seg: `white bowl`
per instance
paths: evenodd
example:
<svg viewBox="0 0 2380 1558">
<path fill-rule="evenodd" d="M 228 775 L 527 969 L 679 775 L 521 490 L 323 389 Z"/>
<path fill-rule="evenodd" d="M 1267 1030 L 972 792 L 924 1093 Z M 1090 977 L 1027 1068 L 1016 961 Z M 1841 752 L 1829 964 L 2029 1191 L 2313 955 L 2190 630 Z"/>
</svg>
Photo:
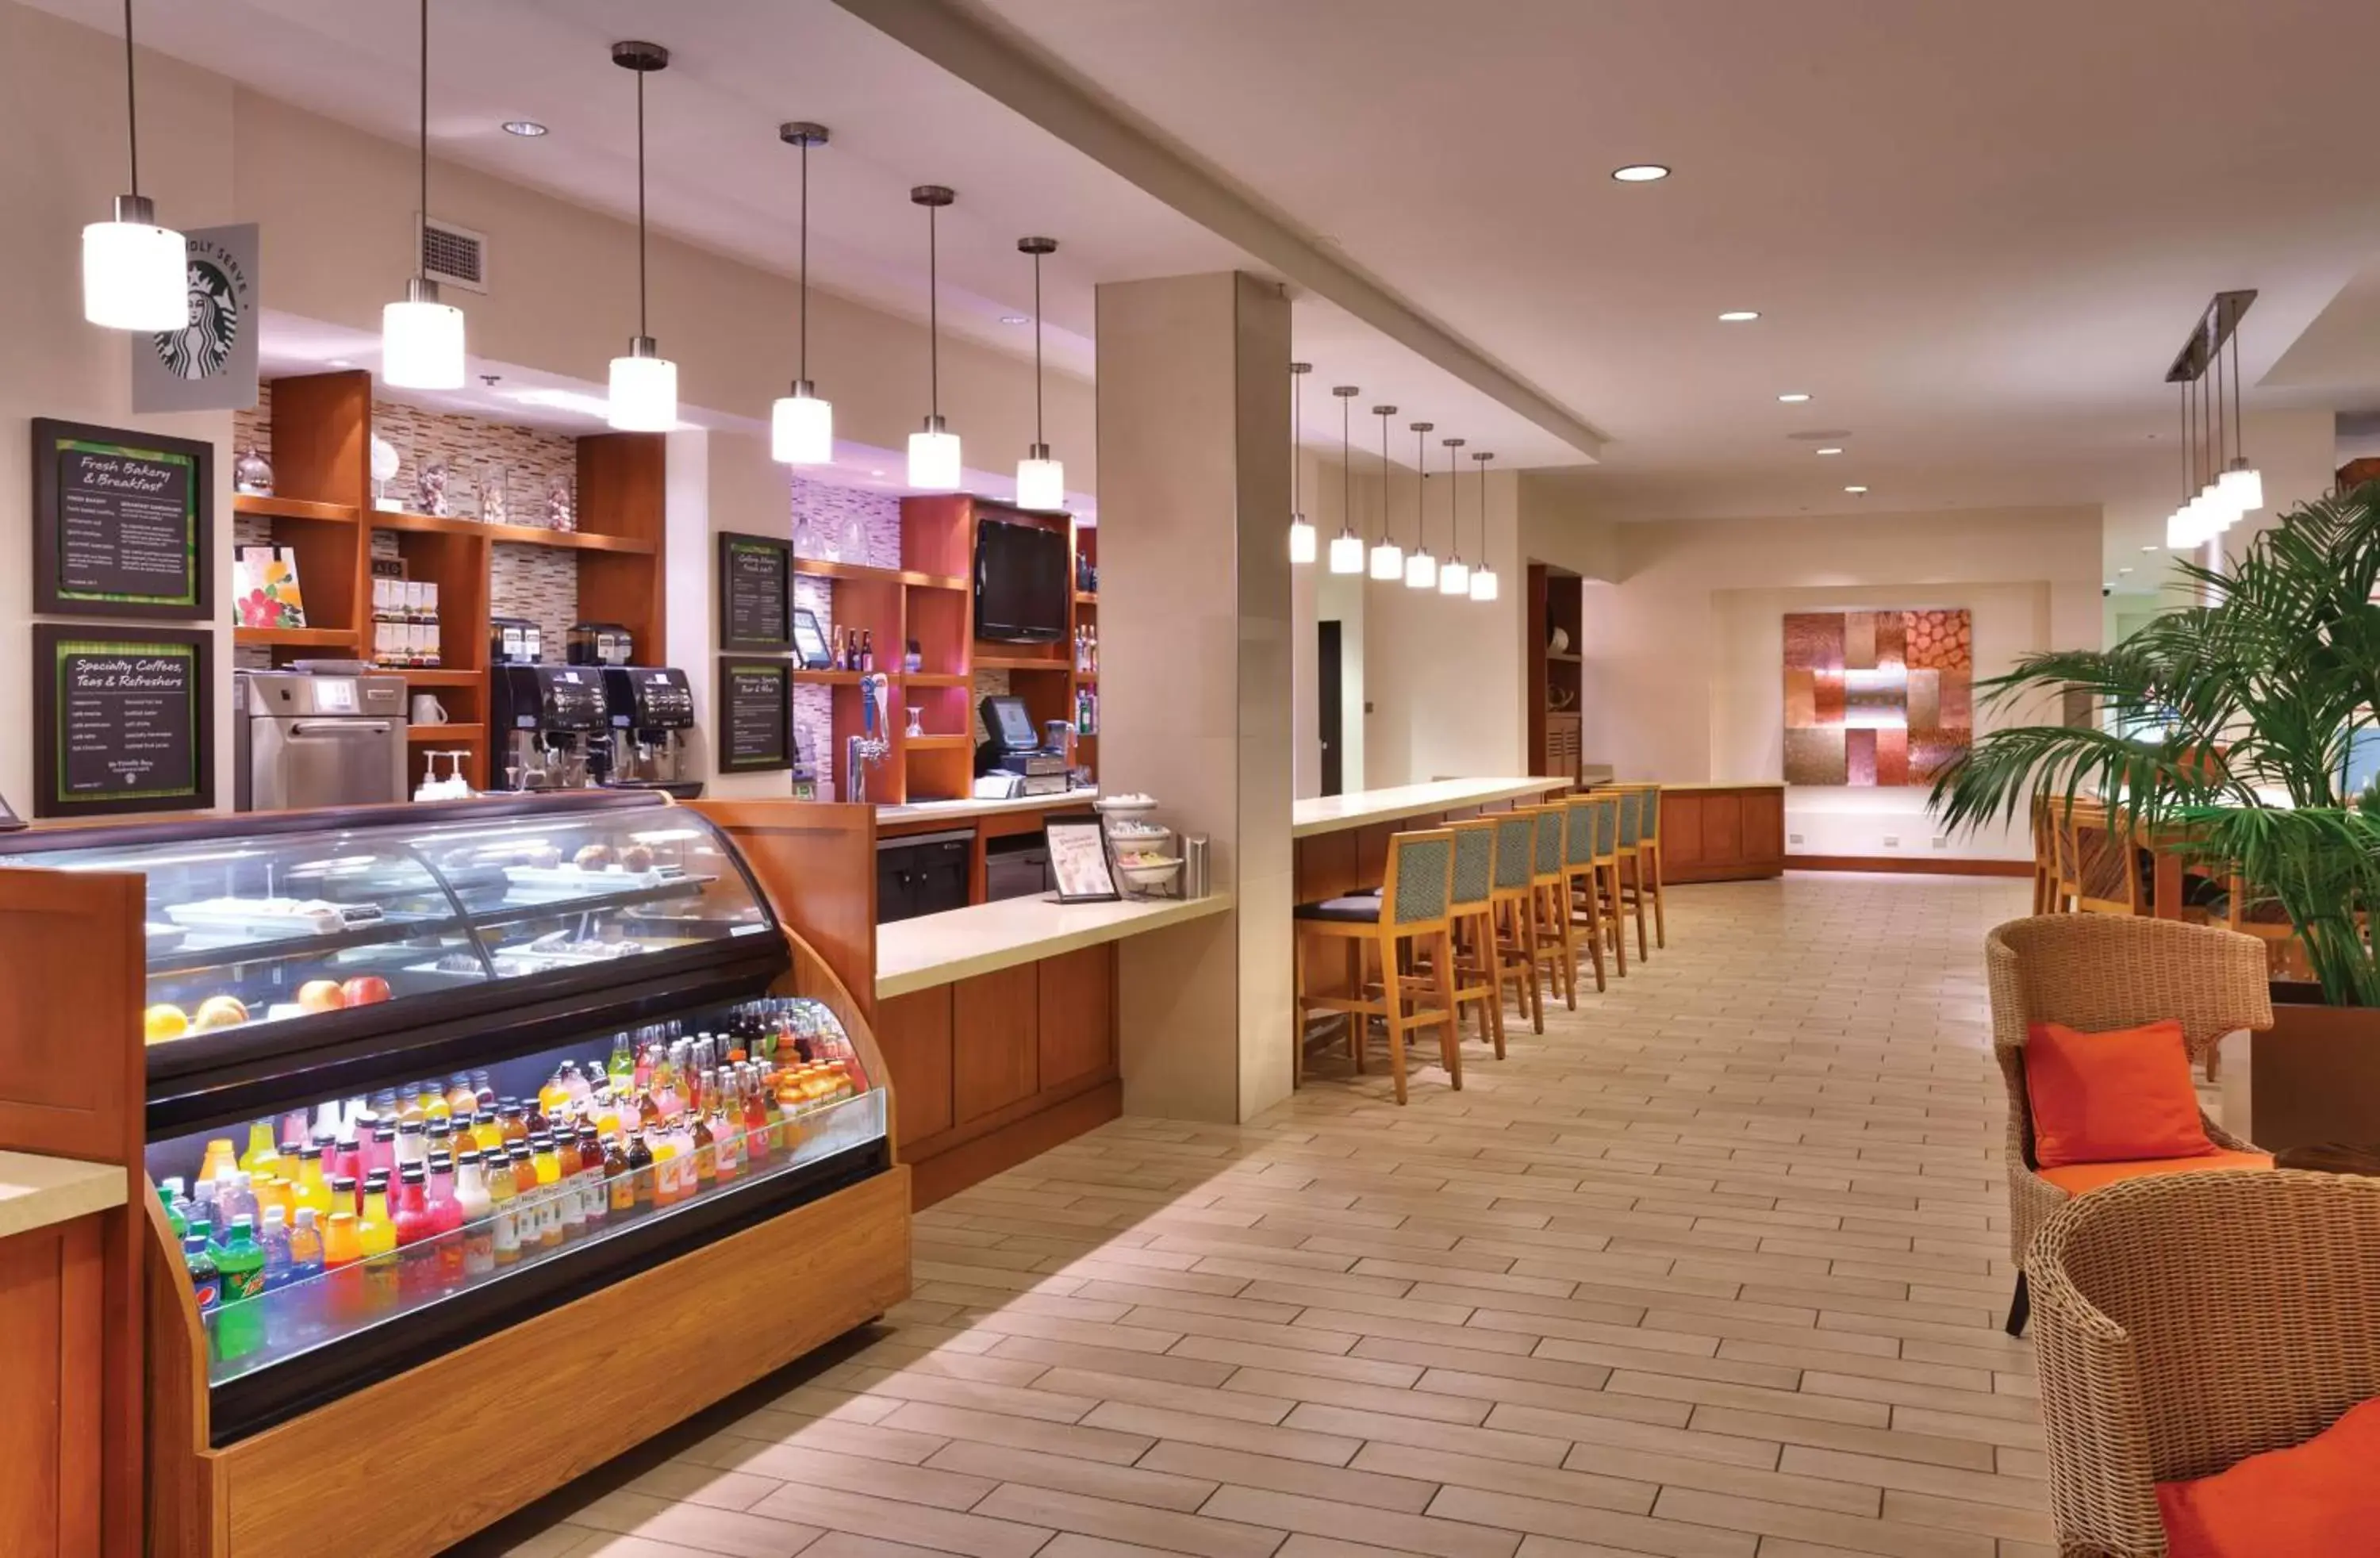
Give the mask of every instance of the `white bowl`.
<svg viewBox="0 0 2380 1558">
<path fill-rule="evenodd" d="M 1179 875 L 1183 862 L 1179 858 L 1162 858 L 1128 861 L 1119 860 L 1118 868 L 1132 885 L 1144 890 L 1164 887 L 1172 884 Z"/>
</svg>

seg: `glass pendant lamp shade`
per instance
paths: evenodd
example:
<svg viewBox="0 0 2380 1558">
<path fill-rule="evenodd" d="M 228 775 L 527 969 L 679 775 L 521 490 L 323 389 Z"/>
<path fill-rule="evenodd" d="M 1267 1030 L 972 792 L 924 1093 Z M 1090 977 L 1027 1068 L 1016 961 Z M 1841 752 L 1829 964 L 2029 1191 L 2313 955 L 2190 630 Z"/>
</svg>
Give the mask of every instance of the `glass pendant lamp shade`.
<svg viewBox="0 0 2380 1558">
<path fill-rule="evenodd" d="M 1487 510 L 1487 463 L 1494 457 L 1490 452 L 1475 452 L 1472 456 L 1478 465 L 1480 478 L 1480 509 L 1481 563 L 1473 571 L 1470 581 L 1470 597 L 1474 602 L 1495 602 L 1500 596 L 1500 581 L 1487 560 L 1488 554 Z"/>
<path fill-rule="evenodd" d="M 1372 413 L 1381 418 L 1381 493 L 1382 535 L 1369 552 L 1369 578 L 1380 582 L 1396 582 L 1403 576 L 1403 552 L 1389 533 L 1388 514 L 1388 483 L 1390 468 L 1388 456 L 1388 418 L 1395 414 L 1398 408 L 1392 406 L 1375 406 Z"/>
<path fill-rule="evenodd" d="M 1433 430 L 1434 423 L 1415 422 L 1410 425 L 1416 436 L 1415 490 L 1416 493 L 1416 549 L 1405 558 L 1403 578 L 1407 589 L 1425 591 L 1435 590 L 1438 586 L 1439 564 L 1428 549 L 1427 539 L 1427 476 L 1424 446 L 1427 432 Z"/>
<path fill-rule="evenodd" d="M 1473 571 L 1470 580 L 1470 598 L 1475 602 L 1495 602 L 1500 594 L 1498 577 L 1492 569 L 1483 565 Z"/>
<path fill-rule="evenodd" d="M 1441 595 L 1448 597 L 1460 597 L 1467 595 L 1473 570 L 1457 557 L 1443 565 L 1439 571 L 1439 589 Z"/>
<path fill-rule="evenodd" d="M 1406 558 L 1404 568 L 1404 582 L 1409 589 L 1426 591 L 1435 590 L 1438 584 L 1439 566 L 1433 555 L 1425 549 L 1415 553 Z"/>
<path fill-rule="evenodd" d="M 1289 559 L 1293 565 L 1310 564 L 1317 560 L 1318 537 L 1316 528 L 1300 513 L 1293 516 L 1288 533 Z"/>
<path fill-rule="evenodd" d="M 1050 457 L 1048 445 L 1036 443 L 1027 456 L 1018 462 L 1016 479 L 1016 502 L 1021 508 L 1051 510 L 1063 509 L 1065 502 L 1063 462 Z"/>
<path fill-rule="evenodd" d="M 772 402 L 771 448 L 772 460 L 793 466 L 829 465 L 833 457 L 832 410 L 831 403 L 815 396 L 809 381 L 795 381 L 789 395 Z"/>
<path fill-rule="evenodd" d="M 940 417 L 929 417 L 924 429 L 908 436 L 906 480 L 908 486 L 924 491 L 956 491 L 962 484 L 963 463 L 960 437 L 946 431 Z"/>
<path fill-rule="evenodd" d="M 1311 363 L 1294 360 L 1288 366 L 1292 376 L 1293 428 L 1289 456 L 1293 480 L 1293 514 L 1288 535 L 1289 561 L 1293 565 L 1309 565 L 1317 559 L 1318 537 L 1315 527 L 1306 518 L 1301 504 L 1302 461 L 1302 393 L 1305 377 L 1312 371 Z"/>
<path fill-rule="evenodd" d="M 1442 596 L 1455 598 L 1467 597 L 1473 570 L 1462 558 L 1460 549 L 1460 491 L 1455 464 L 1456 453 L 1468 442 L 1461 438 L 1446 438 L 1440 442 L 1449 452 L 1449 480 L 1451 546 L 1449 560 L 1439 568 L 1439 590 Z"/>
<path fill-rule="evenodd" d="M 2264 495 L 2261 473 L 2241 456 L 2234 459 L 2218 480 L 2218 485 L 2231 506 L 2243 515 L 2264 507 Z"/>
<path fill-rule="evenodd" d="M 145 196 L 117 196 L 115 220 L 86 225 L 81 237 L 84 310 L 87 321 L 104 327 L 140 332 L 164 332 L 184 329 L 188 322 L 187 249 L 182 233 L 154 225 L 152 205 Z"/>
<path fill-rule="evenodd" d="M 1330 547 L 1329 568 L 1331 573 L 1341 575 L 1354 575 L 1363 573 L 1365 566 L 1365 553 L 1361 538 L 1351 534 L 1342 534 L 1333 539 Z"/>
<path fill-rule="evenodd" d="M 440 300 L 436 283 L 418 276 L 408 280 L 407 299 L 383 305 L 382 381 L 392 386 L 425 389 L 454 389 L 463 387 L 466 376 L 466 342 L 464 315 L 459 309 Z"/>
<path fill-rule="evenodd" d="M 1402 577 L 1403 560 L 1402 549 L 1390 541 L 1383 540 L 1374 545 L 1369 554 L 1369 577 L 1375 581 L 1392 582 Z"/>
<path fill-rule="evenodd" d="M 1329 552 L 1329 570 L 1335 575 L 1354 576 L 1363 574 L 1366 565 L 1364 542 L 1354 527 L 1354 507 L 1352 498 L 1352 461 L 1349 426 L 1353 397 L 1360 393 L 1359 386 L 1339 385 L 1331 393 L 1342 402 L 1342 532 L 1331 541 Z"/>
<path fill-rule="evenodd" d="M 677 371 L 674 362 L 659 355 L 657 344 L 650 336 L 632 337 L 628 355 L 612 359 L 609 372 L 607 422 L 613 430 L 626 432 L 666 432 L 674 429 L 677 420 Z"/>
</svg>

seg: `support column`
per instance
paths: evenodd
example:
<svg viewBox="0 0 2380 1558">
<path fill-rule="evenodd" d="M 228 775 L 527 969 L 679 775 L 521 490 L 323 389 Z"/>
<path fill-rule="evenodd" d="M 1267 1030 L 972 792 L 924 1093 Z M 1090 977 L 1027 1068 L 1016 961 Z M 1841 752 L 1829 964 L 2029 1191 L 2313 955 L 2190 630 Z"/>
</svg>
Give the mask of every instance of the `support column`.
<svg viewBox="0 0 2380 1558">
<path fill-rule="evenodd" d="M 1292 599 L 1285 538 L 1289 511 L 1289 307 L 1278 286 L 1232 272 L 1100 286 L 1097 314 L 1101 625 L 1100 786 L 1110 793 L 1142 791 L 1159 797 L 1168 819 L 1210 837 L 1212 886 L 1235 896 L 1232 911 L 1121 944 L 1119 1009 L 1126 1113 L 1224 1122 L 1248 1119 L 1288 1095 L 1291 1084 Z"/>
</svg>

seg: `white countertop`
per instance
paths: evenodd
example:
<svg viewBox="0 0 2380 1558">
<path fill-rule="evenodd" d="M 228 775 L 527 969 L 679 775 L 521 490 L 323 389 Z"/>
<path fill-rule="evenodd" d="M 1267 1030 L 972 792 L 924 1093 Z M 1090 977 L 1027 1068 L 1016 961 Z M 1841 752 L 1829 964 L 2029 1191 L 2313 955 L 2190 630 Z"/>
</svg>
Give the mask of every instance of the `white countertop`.
<svg viewBox="0 0 2380 1558">
<path fill-rule="evenodd" d="M 1493 777 L 1440 781 L 1303 799 L 1295 802 L 1293 816 L 1293 838 L 1300 838 L 1432 812 L 1543 794 L 1564 787 L 1570 782 L 1556 778 Z"/>
<path fill-rule="evenodd" d="M 877 930 L 876 995 L 882 1000 L 1223 912 L 1232 906 L 1230 893 L 1217 892 L 1198 900 L 1154 899 L 1066 905 L 1044 895 L 997 901 L 885 924 Z"/>
<path fill-rule="evenodd" d="M 128 1173 L 122 1166 L 11 1151 L 0 1151 L 0 1238 L 22 1234 L 124 1204 L 128 1191 Z"/>
<path fill-rule="evenodd" d="M 1075 788 L 1063 793 L 1007 799 L 956 799 L 877 806 L 877 819 L 880 824 L 921 821 L 965 820 L 983 815 L 1086 805 L 1099 797 L 1097 787 Z"/>
</svg>

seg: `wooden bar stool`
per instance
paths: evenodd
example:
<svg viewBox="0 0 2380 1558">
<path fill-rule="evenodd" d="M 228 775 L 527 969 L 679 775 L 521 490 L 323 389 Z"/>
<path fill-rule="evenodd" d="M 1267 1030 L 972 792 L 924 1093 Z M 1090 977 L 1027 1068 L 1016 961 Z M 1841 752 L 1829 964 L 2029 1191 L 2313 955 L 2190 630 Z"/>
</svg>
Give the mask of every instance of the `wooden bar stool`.
<svg viewBox="0 0 2380 1558">
<path fill-rule="evenodd" d="M 1644 800 L 1642 790 L 1616 785 L 1612 791 L 1618 800 L 1618 878 L 1621 885 L 1618 902 L 1622 913 L 1631 908 L 1634 911 L 1639 958 L 1641 962 L 1650 955 L 1645 919 L 1645 895 L 1638 846 L 1641 834 Z"/>
<path fill-rule="evenodd" d="M 1557 805 L 1526 809 L 1534 823 L 1531 898 L 1532 934 L 1529 945 L 1533 981 L 1542 978 L 1571 1011 L 1576 1011 L 1576 951 L 1566 898 L 1565 851 L 1566 809 Z"/>
<path fill-rule="evenodd" d="M 1517 982 L 1517 1001 L 1522 1015 L 1531 1020 L 1534 1032 L 1543 1034 L 1543 1013 L 1534 958 L 1534 904 L 1535 821 L 1525 810 L 1513 810 L 1489 819 L 1495 832 L 1490 901 L 1499 998 L 1506 982 Z"/>
<path fill-rule="evenodd" d="M 1573 796 L 1562 802 L 1566 818 L 1562 908 L 1575 931 L 1583 930 L 1585 946 L 1593 960 L 1597 992 L 1607 991 L 1603 934 L 1605 916 L 1601 901 L 1601 871 L 1608 866 L 1617 870 L 1610 841 L 1616 838 L 1616 808 L 1609 797 Z"/>
<path fill-rule="evenodd" d="M 1379 1016 L 1386 1025 L 1396 1102 L 1407 1102 L 1405 1040 L 1409 1030 L 1439 1027 L 1441 1058 L 1455 1090 L 1462 1087 L 1458 1018 L 1454 994 L 1454 961 L 1450 911 L 1455 835 L 1446 830 L 1396 834 L 1390 840 L 1381 895 L 1338 898 L 1296 907 L 1296 982 L 1301 1013 L 1308 1005 L 1349 1014 L 1351 1052 L 1360 1074 L 1370 1017 Z M 1307 934 L 1347 939 L 1357 980 L 1350 995 L 1313 995 L 1305 991 L 1305 943 Z M 1366 961 L 1378 962 L 1379 998 L 1370 999 Z M 1301 1020 L 1298 1037 L 1298 1069 L 1302 1076 L 1304 1042 Z M 1421 967 L 1427 953 L 1427 973 L 1405 972 Z"/>
<path fill-rule="evenodd" d="M 1639 892 L 1650 891 L 1655 922 L 1655 946 L 1666 948 L 1665 903 L 1663 894 L 1663 853 L 1660 835 L 1661 787 L 1657 782 L 1637 786 L 1642 797 L 1638 846 Z"/>
<path fill-rule="evenodd" d="M 1458 1016 L 1465 1003 L 1477 1005 L 1482 1039 L 1491 1041 L 1497 1059 L 1506 1058 L 1496 931 L 1492 906 L 1494 822 L 1484 820 L 1452 822 L 1447 830 L 1454 835 L 1454 856 L 1449 915 L 1455 933 L 1454 1001 Z"/>
</svg>

